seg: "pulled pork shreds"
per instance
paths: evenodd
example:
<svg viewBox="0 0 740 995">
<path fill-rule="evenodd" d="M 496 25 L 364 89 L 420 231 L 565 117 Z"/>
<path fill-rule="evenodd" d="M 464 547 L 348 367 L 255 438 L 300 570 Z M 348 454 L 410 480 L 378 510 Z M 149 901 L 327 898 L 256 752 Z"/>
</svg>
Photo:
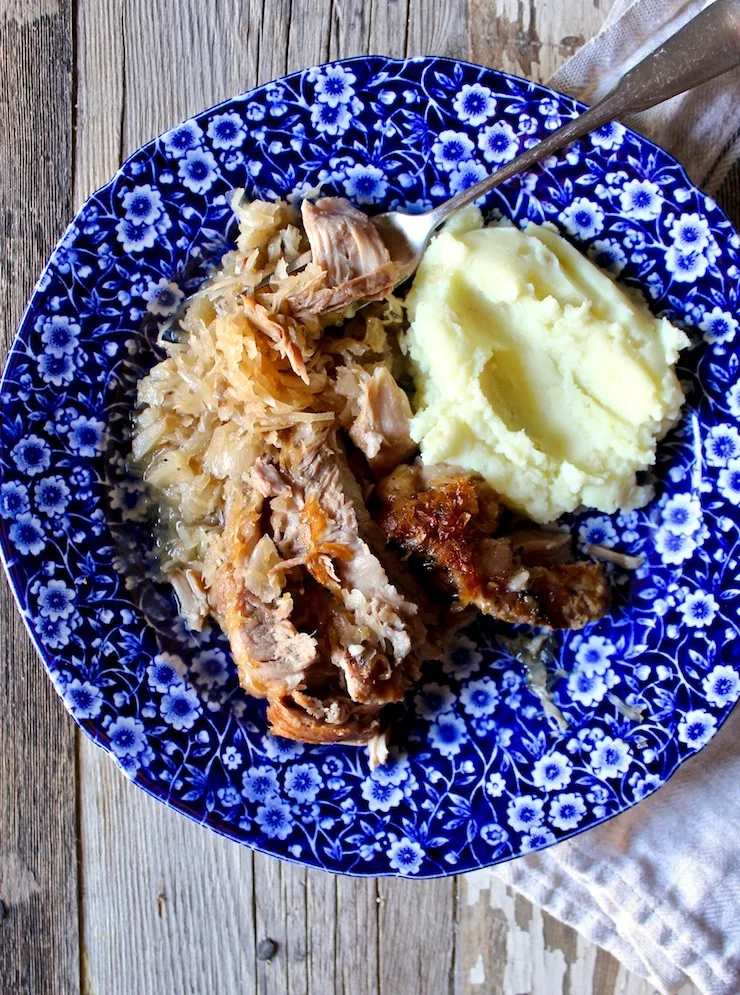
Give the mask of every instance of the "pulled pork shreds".
<svg viewBox="0 0 740 995">
<path fill-rule="evenodd" d="M 410 403 L 394 378 L 403 308 L 391 294 L 395 274 L 385 246 L 366 216 L 338 197 L 303 205 L 302 216 L 287 203 L 245 202 L 239 190 L 232 201 L 240 228 L 235 249 L 224 256 L 220 270 L 188 301 L 174 340 L 160 342 L 167 355 L 139 384 L 132 455 L 157 502 L 161 529 L 160 571 L 171 582 L 187 625 L 199 630 L 210 613 L 228 636 L 241 684 L 250 694 L 267 699 L 270 728 L 279 735 L 312 742 L 371 743 L 375 763 L 387 755 L 386 705 L 400 700 L 419 675 L 421 664 L 467 616 L 461 609 L 466 603 L 505 620 L 577 627 L 606 610 L 607 590 L 600 565 L 569 563 L 568 535 L 531 529 L 500 534 L 501 510 L 496 494 L 481 480 L 449 470 L 402 465 L 416 450 L 409 434 Z M 421 586 L 415 573 L 386 542 L 388 536 L 443 577 L 447 603 Z M 286 269 L 310 248 L 313 262 L 290 276 Z M 382 508 L 375 523 L 366 508 L 376 485 Z M 357 302 L 385 298 L 355 313 Z M 345 450 L 346 435 L 357 449 Z"/>
<path fill-rule="evenodd" d="M 369 218 L 343 198 L 325 196 L 314 203 L 305 200 L 302 205 L 302 218 L 306 234 L 310 244 L 313 260 L 326 274 L 324 288 L 306 288 L 291 295 L 292 306 L 296 315 L 304 317 L 313 314 L 343 310 L 359 300 L 373 300 L 385 298 L 394 288 L 396 281 L 396 268 L 377 230 Z"/>
</svg>

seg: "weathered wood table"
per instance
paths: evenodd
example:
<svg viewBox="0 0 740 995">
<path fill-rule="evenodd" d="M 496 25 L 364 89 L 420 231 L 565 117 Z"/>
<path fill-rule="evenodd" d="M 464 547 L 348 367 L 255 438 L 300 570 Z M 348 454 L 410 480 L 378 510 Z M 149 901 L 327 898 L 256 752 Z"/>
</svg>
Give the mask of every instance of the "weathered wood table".
<svg viewBox="0 0 740 995">
<path fill-rule="evenodd" d="M 491 993 L 546 995 L 648 995 L 651 987 L 628 973 L 611 957 L 497 883 L 487 872 L 427 882 L 338 878 L 279 862 L 224 840 L 160 805 L 128 782 L 104 754 L 77 732 L 33 652 L 3 581 L 0 625 L 0 991 L 5 995 L 144 995 L 270 993 L 277 995 Z M 467 58 L 543 80 L 601 25 L 610 0 L 211 0 L 0 0 L 0 303 L 6 345 L 45 259 L 73 212 L 133 149 L 186 116 L 272 77 L 325 60 L 360 54 L 439 54 Z M 278 944 L 273 957 L 262 961 L 256 947 L 266 937 Z"/>
</svg>

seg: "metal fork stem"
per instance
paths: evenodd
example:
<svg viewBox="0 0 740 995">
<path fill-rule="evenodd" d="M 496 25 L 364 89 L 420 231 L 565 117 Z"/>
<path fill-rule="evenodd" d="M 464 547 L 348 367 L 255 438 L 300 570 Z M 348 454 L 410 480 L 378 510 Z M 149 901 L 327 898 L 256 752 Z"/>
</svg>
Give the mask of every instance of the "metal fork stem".
<svg viewBox="0 0 740 995">
<path fill-rule="evenodd" d="M 740 65 L 740 0 L 717 0 L 700 13 L 624 75 L 612 90 L 603 99 L 531 148 L 526 150 L 492 175 L 457 195 L 427 214 L 419 216 L 425 227 L 437 228 L 454 212 L 476 200 L 514 175 L 526 170 L 540 160 L 612 120 L 647 109 Z"/>
</svg>

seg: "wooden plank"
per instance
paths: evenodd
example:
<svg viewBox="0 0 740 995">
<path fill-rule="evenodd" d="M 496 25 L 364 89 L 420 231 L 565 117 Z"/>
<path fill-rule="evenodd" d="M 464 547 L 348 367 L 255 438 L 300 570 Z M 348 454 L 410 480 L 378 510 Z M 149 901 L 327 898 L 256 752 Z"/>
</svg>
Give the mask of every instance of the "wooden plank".
<svg viewBox="0 0 740 995">
<path fill-rule="evenodd" d="M 455 58 L 468 58 L 468 4 L 462 0 L 413 0 L 409 7 L 407 55 L 434 55 Z"/>
<path fill-rule="evenodd" d="M 545 82 L 565 60 L 598 31 L 611 5 L 603 0 L 573 0 L 567 3 L 550 3 L 525 0 L 470 0 L 469 31 L 469 57 L 475 62 Z"/>
<path fill-rule="evenodd" d="M 344 992 L 359 995 L 437 991 L 530 991 L 516 984 L 531 976 L 540 984 L 551 963 L 560 969 L 572 995 L 624 993 L 643 995 L 608 956 L 511 894 L 464 904 L 468 879 L 422 882 L 335 878 L 244 850 L 202 830 L 133 789 L 102 754 L 87 744 L 82 751 L 82 776 L 85 933 L 89 989 L 97 993 L 181 991 L 316 993 Z M 320 60 L 374 52 L 396 55 L 425 51 L 464 56 L 467 50 L 466 4 L 396 0 L 364 3 L 341 0 L 258 0 L 203 3 L 196 0 L 80 0 L 81 82 L 80 152 L 76 198 L 110 175 L 120 156 L 184 117 L 247 87 Z M 530 70 L 540 73 L 542 42 L 553 25 L 544 17 L 535 24 L 540 48 Z M 486 4 L 485 17 L 514 14 L 510 0 Z M 255 960 L 256 944 L 269 938 L 278 945 L 268 961 Z M 581 0 L 571 6 L 572 23 L 580 22 L 591 0 Z M 99 936 L 94 923 L 120 921 L 123 928 Z M 524 11 L 522 30 L 530 30 Z M 171 72 L 152 72 L 165 64 Z"/>
<path fill-rule="evenodd" d="M 254 993 L 255 968 L 254 893 L 251 852 L 207 830 L 151 798 L 127 780 L 103 751 L 91 745 L 82 752 L 80 771 L 83 793 L 82 820 L 84 975 L 84 995 L 162 995 L 166 993 Z"/>
<path fill-rule="evenodd" d="M 0 988 L 14 995 L 69 995 L 79 992 L 79 952 L 76 854 L 75 729 L 47 678 L 25 632 L 4 577 L 0 583 L 0 861 L 0 900 L 4 912 L 0 928 Z M 72 17 L 68 0 L 38 0 L 34 3 L 0 0 L 0 295 L 3 358 L 39 272 L 71 215 L 70 184 L 72 169 Z"/>
<path fill-rule="evenodd" d="M 458 904 L 458 935 L 455 995 L 514 995 L 523 991 L 531 995 L 552 995 L 559 992 L 565 995 L 654 995 L 654 986 L 627 970 L 610 955 L 518 894 L 489 871 L 479 871 L 460 878 L 460 898 Z M 693 985 L 682 987 L 682 995 L 699 995 Z"/>
<path fill-rule="evenodd" d="M 379 914 L 379 995 L 397 995 L 401 993 L 424 995 L 432 992 L 436 995 L 452 991 L 455 965 L 455 905 L 456 879 L 450 878 L 416 882 L 400 879 L 384 878 L 378 880 Z"/>
<path fill-rule="evenodd" d="M 372 879 L 354 879 L 343 877 L 336 879 L 336 897 L 334 929 L 336 938 L 335 971 L 335 992 L 339 995 L 378 995 L 380 986 L 378 913 L 379 905 L 379 882 Z M 319 988 L 315 990 L 316 995 L 324 992 Z"/>
<path fill-rule="evenodd" d="M 101 751 L 85 740 L 81 747 L 80 786 L 84 871 L 82 887 L 85 990 L 96 995 L 208 991 L 250 993 L 256 984 L 252 853 L 203 829 L 136 790 Z M 238 0 L 206 6 L 169 0 L 155 4 L 138 0 L 80 0 L 78 7 L 78 104 L 80 109 L 75 194 L 77 204 L 114 172 L 121 158 L 149 138 L 204 107 L 253 84 L 256 78 L 257 39 Z M 163 64 L 173 67 L 175 74 L 152 71 Z"/>
</svg>

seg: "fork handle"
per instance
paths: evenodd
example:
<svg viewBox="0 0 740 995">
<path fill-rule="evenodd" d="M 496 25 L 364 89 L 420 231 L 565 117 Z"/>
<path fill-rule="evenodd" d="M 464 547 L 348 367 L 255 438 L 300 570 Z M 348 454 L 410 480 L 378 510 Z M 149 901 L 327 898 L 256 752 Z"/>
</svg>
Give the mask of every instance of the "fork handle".
<svg viewBox="0 0 740 995">
<path fill-rule="evenodd" d="M 424 216 L 432 229 L 436 229 L 454 212 L 476 200 L 514 175 L 526 170 L 542 159 L 606 123 L 624 115 L 644 110 L 726 72 L 740 64 L 740 0 L 717 0 L 690 21 L 626 73 L 604 98 L 485 179 L 457 195 Z"/>
</svg>

